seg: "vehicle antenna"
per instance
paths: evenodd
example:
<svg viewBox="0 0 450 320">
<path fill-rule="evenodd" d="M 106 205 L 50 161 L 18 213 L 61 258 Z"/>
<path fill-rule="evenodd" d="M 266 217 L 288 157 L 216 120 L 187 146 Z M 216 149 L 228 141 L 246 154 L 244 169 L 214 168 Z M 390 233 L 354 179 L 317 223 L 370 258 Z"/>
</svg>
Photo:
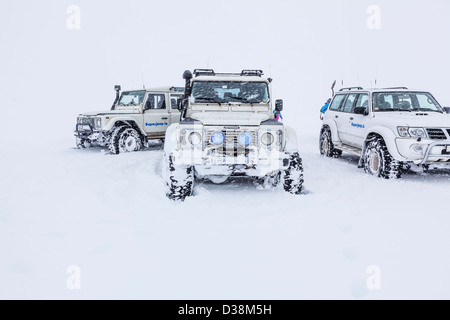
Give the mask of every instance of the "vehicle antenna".
<svg viewBox="0 0 450 320">
<path fill-rule="evenodd" d="M 145 85 L 144 74 L 142 71 L 142 79 L 143 89 L 145 90 L 146 89 Z"/>
</svg>

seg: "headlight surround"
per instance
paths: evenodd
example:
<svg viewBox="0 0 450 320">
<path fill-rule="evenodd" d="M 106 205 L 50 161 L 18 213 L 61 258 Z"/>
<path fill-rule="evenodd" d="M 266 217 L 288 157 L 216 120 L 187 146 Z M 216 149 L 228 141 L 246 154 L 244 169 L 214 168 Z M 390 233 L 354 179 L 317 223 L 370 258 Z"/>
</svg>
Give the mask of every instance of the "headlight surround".
<svg viewBox="0 0 450 320">
<path fill-rule="evenodd" d="M 398 132 L 400 137 L 405 137 L 422 138 L 426 138 L 427 136 L 427 134 L 424 128 L 414 127 L 398 127 Z"/>
<path fill-rule="evenodd" d="M 220 131 L 215 131 L 215 132 L 211 134 L 211 138 L 210 139 L 213 144 L 217 146 L 219 146 L 223 144 L 225 140 L 225 135 Z"/>
<path fill-rule="evenodd" d="M 273 135 L 271 133 L 267 132 L 261 136 L 261 141 L 263 145 L 268 146 L 272 145 L 274 141 L 275 140 Z"/>
<path fill-rule="evenodd" d="M 190 144 L 195 145 L 199 145 L 202 141 L 201 135 L 197 132 L 192 132 L 189 136 L 188 141 L 189 139 Z"/>
<path fill-rule="evenodd" d="M 100 117 L 96 117 L 94 120 L 94 128 L 97 129 L 101 129 L 102 127 L 102 118 Z"/>
<path fill-rule="evenodd" d="M 424 138 L 426 137 L 426 133 L 424 129 L 422 128 L 409 128 L 409 135 L 410 133 L 411 137 L 420 138 Z"/>
<path fill-rule="evenodd" d="M 245 131 L 241 133 L 240 132 L 239 138 L 239 142 L 242 146 L 246 147 L 250 145 L 253 141 L 253 135 L 249 132 Z"/>
</svg>

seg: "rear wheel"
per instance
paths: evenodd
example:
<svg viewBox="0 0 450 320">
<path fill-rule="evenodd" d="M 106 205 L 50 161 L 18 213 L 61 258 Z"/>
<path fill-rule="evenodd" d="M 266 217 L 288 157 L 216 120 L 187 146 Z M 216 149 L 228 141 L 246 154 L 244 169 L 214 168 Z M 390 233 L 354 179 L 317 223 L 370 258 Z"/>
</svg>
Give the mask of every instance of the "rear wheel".
<svg viewBox="0 0 450 320">
<path fill-rule="evenodd" d="M 142 138 L 136 130 L 130 127 L 126 126 L 120 126 L 115 129 L 111 137 L 110 141 L 109 148 L 112 154 L 117 154 L 121 153 L 139 151 L 143 146 Z"/>
<path fill-rule="evenodd" d="M 397 179 L 401 178 L 402 172 L 402 165 L 400 161 L 395 160 L 389 152 L 384 141 L 380 138 L 368 142 L 364 158 L 364 167 L 366 172 L 372 175 L 386 179 Z"/>
<path fill-rule="evenodd" d="M 332 141 L 331 132 L 328 128 L 324 128 L 320 137 L 320 153 L 322 156 L 338 158 L 342 155 L 342 151 L 334 148 L 334 145 Z"/>
</svg>

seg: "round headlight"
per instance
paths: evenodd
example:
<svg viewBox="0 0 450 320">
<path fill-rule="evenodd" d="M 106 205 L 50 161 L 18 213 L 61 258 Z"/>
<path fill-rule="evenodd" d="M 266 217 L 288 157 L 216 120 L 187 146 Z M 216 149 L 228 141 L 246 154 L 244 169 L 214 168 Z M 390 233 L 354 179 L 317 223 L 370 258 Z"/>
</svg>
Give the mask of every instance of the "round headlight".
<svg viewBox="0 0 450 320">
<path fill-rule="evenodd" d="M 253 137 L 251 133 L 244 131 L 246 132 L 242 132 L 239 136 L 239 143 L 243 146 L 248 146 L 252 143 L 253 139 Z"/>
<path fill-rule="evenodd" d="M 219 131 L 215 131 L 211 136 L 211 141 L 214 145 L 219 146 L 223 144 L 225 140 L 225 137 L 223 133 Z"/>
<path fill-rule="evenodd" d="M 261 140 L 262 143 L 267 146 L 272 144 L 274 142 L 274 138 L 272 134 L 270 133 L 266 133 L 262 135 Z"/>
<path fill-rule="evenodd" d="M 193 145 L 197 145 L 201 143 L 201 136 L 200 134 L 196 132 L 192 132 L 189 136 L 189 142 Z"/>
<path fill-rule="evenodd" d="M 424 129 L 420 128 L 410 128 L 409 132 L 412 137 L 425 137 L 426 135 Z"/>
</svg>

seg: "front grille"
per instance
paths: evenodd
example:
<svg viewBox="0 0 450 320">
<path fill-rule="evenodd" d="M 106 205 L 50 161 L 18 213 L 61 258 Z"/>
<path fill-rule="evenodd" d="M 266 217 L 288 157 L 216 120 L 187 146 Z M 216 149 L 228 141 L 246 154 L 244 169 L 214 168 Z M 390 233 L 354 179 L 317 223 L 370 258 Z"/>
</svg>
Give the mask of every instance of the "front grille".
<svg viewBox="0 0 450 320">
<path fill-rule="evenodd" d="M 427 130 L 426 128 L 429 138 L 433 140 L 446 140 L 447 138 L 446 134 L 445 133 L 442 129 L 428 128 Z M 448 130 L 450 130 L 449 128 Z"/>
<path fill-rule="evenodd" d="M 205 138 L 204 143 L 206 148 L 212 148 L 216 150 L 219 154 L 231 156 L 247 155 L 250 149 L 251 148 L 257 146 L 258 137 L 257 132 L 258 131 L 247 128 L 235 128 L 231 129 L 224 127 L 218 128 L 205 128 Z M 252 136 L 252 141 L 249 146 L 245 147 L 239 143 L 239 136 L 243 131 L 249 132 Z M 218 146 L 212 143 L 211 138 L 212 134 L 217 131 L 221 132 L 225 135 L 225 140 L 222 145 Z"/>
</svg>

